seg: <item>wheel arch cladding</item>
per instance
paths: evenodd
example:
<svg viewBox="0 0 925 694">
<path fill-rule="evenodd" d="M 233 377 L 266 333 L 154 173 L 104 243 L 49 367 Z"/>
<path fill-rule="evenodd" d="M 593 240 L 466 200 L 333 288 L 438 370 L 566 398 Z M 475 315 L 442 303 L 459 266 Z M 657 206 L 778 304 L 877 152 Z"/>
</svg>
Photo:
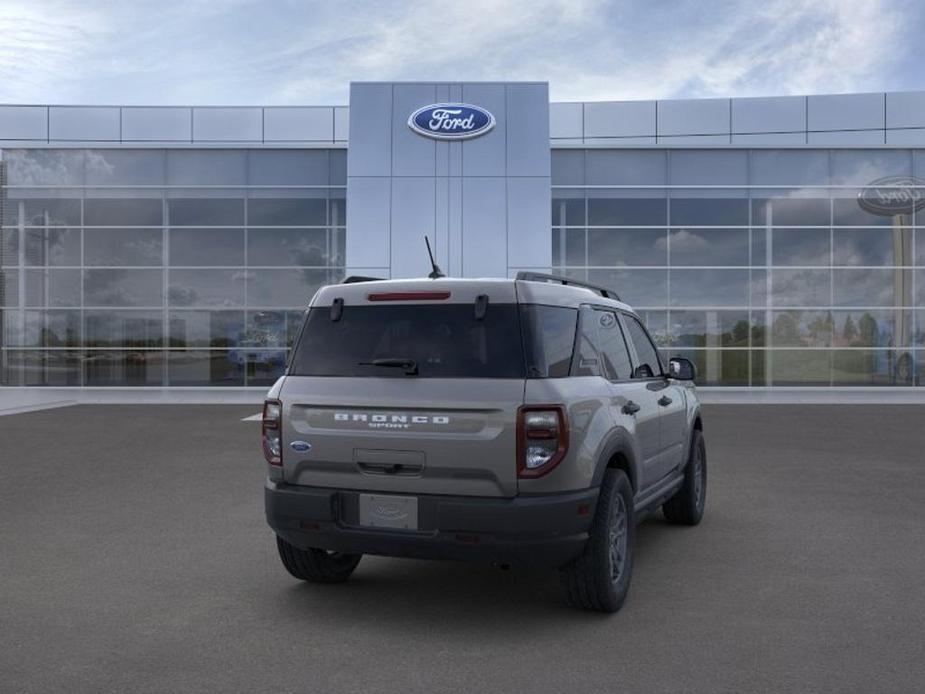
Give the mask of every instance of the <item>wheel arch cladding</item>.
<svg viewBox="0 0 925 694">
<path fill-rule="evenodd" d="M 606 469 L 619 469 L 624 471 L 628 478 L 634 493 L 638 490 L 638 473 L 636 457 L 631 444 L 629 436 L 625 431 L 617 430 L 612 434 L 604 448 L 596 468 L 593 480 L 593 486 L 599 486 L 602 482 Z"/>
</svg>

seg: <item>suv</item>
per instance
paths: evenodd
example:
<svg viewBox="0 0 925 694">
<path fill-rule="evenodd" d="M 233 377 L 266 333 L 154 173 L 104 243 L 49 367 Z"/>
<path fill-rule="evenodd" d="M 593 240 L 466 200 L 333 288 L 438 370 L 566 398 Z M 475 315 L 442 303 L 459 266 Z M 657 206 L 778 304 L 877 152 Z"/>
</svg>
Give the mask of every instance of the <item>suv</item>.
<svg viewBox="0 0 925 694">
<path fill-rule="evenodd" d="M 583 608 L 614 612 L 624 603 L 632 572 L 636 522 L 660 508 L 670 522 L 695 526 L 703 516 L 707 461 L 692 362 L 677 357 L 664 365 L 646 329 L 632 309 L 607 290 L 553 276 L 522 272 L 516 279 L 431 279 L 375 281 L 360 277 L 320 289 L 313 297 L 286 371 L 269 392 L 263 411 L 262 441 L 269 472 L 265 488 L 266 514 L 285 568 L 298 579 L 335 583 L 349 578 L 363 555 L 474 560 L 559 567 L 568 602 Z"/>
</svg>

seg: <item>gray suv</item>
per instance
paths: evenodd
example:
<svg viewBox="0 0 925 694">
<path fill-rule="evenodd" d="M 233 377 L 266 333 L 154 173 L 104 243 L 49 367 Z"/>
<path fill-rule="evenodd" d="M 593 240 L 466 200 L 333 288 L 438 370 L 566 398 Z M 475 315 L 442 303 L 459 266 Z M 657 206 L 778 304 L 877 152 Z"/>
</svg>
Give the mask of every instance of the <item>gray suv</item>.
<svg viewBox="0 0 925 694">
<path fill-rule="evenodd" d="M 669 522 L 693 526 L 701 520 L 705 501 L 706 455 L 693 366 L 687 359 L 671 359 L 666 365 L 637 314 L 608 290 L 548 275 L 522 273 L 515 279 L 433 279 L 374 281 L 360 277 L 320 289 L 311 302 L 286 372 L 269 392 L 263 411 L 262 442 L 269 469 L 265 490 L 266 513 L 285 568 L 296 578 L 318 582 L 346 581 L 364 554 L 558 567 L 569 603 L 583 608 L 613 612 L 625 601 L 632 571 L 636 522 L 660 508 Z"/>
</svg>

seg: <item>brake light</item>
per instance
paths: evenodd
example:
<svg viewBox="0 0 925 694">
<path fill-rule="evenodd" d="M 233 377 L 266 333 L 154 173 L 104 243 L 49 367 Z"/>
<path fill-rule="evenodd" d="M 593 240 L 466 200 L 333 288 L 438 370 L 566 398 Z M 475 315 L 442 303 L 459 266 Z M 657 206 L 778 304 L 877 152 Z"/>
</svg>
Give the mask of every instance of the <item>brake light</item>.
<svg viewBox="0 0 925 694">
<path fill-rule="evenodd" d="M 451 297 L 451 292 L 447 291 L 410 291 L 406 292 L 388 292 L 370 293 L 367 297 L 369 301 L 414 301 L 445 300 Z"/>
<path fill-rule="evenodd" d="M 565 456 L 568 446 L 568 432 L 567 419 L 564 407 L 560 405 L 532 405 L 521 407 L 518 411 L 517 434 L 517 455 L 518 477 L 525 478 L 533 478 L 545 475 L 558 465 Z"/>
<path fill-rule="evenodd" d="M 265 400 L 262 418 L 262 444 L 263 452 L 267 462 L 272 465 L 282 466 L 281 454 L 282 450 L 281 427 L 282 403 L 278 400 Z"/>
</svg>

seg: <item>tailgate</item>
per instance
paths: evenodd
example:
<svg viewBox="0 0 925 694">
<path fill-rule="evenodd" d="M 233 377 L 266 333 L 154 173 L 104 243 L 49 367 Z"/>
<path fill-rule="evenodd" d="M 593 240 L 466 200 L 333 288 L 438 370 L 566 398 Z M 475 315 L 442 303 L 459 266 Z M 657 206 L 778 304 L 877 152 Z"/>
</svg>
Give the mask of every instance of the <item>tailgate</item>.
<svg viewBox="0 0 925 694">
<path fill-rule="evenodd" d="M 289 377 L 285 381 L 280 397 L 283 404 L 283 466 L 285 480 L 291 484 L 397 493 L 508 497 L 516 495 L 516 410 L 523 403 L 524 379 Z"/>
</svg>

